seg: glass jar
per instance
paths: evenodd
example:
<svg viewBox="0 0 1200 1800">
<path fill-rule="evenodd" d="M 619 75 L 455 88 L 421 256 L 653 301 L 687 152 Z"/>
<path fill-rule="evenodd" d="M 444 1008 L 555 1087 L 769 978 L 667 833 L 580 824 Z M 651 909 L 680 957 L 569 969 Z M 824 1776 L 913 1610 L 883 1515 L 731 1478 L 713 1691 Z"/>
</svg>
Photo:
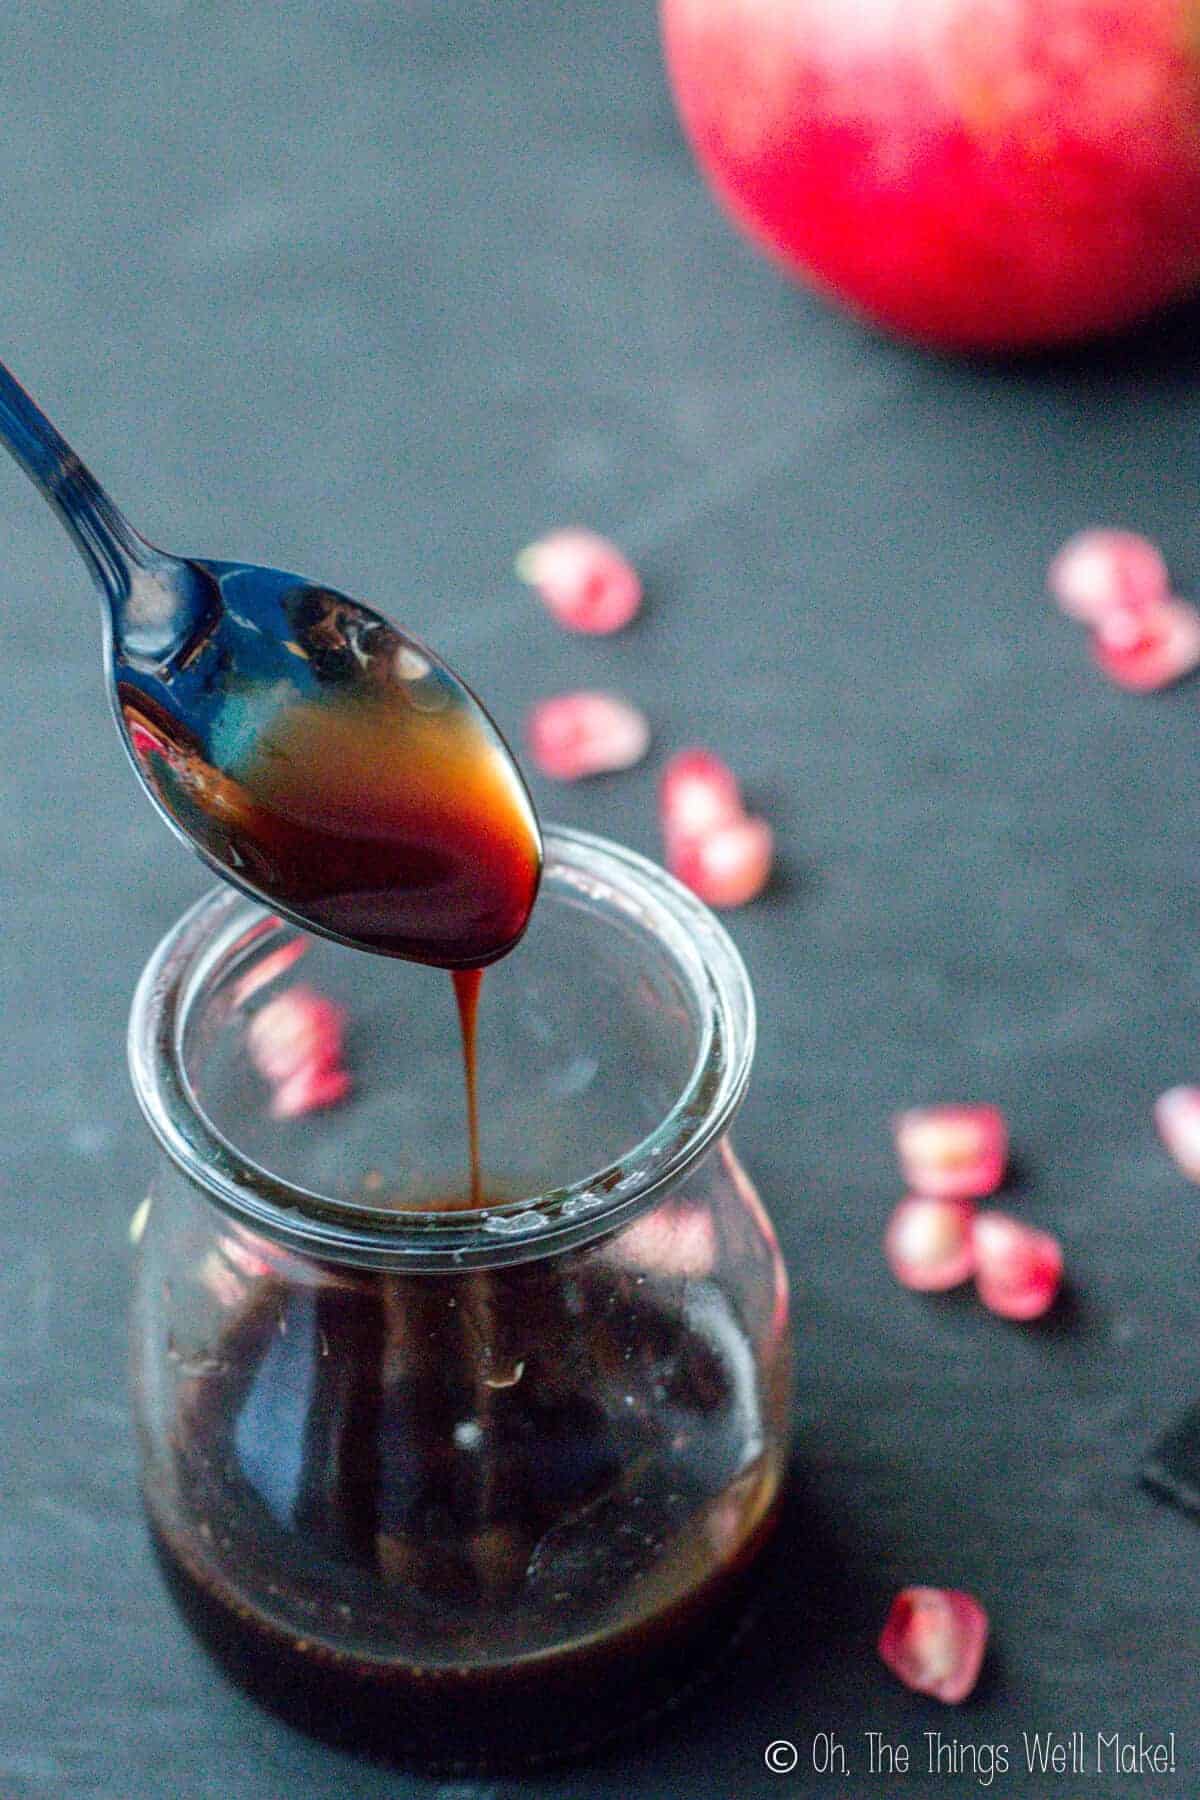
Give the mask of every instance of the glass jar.
<svg viewBox="0 0 1200 1800">
<path fill-rule="evenodd" d="M 133 1320 L 133 1389 L 150 1531 L 172 1588 L 201 1637 L 248 1689 L 310 1729 L 440 1769 L 483 1769 L 578 1752 L 658 1709 L 690 1680 L 744 1612 L 751 1568 L 777 1517 L 790 1415 L 786 1277 L 770 1223 L 727 1135 L 751 1071 L 755 1013 L 744 965 L 723 929 L 698 901 L 644 858 L 579 832 L 548 832 L 545 880 L 526 940 L 485 976 L 478 1032 L 485 1207 L 466 1207 L 464 1076 L 448 977 L 309 938 L 228 889 L 216 889 L 180 921 L 152 958 L 134 1000 L 129 1049 L 137 1097 L 163 1149 L 140 1245 Z M 277 994 L 301 983 L 346 1007 L 353 1093 L 342 1106 L 280 1122 L 247 1055 L 246 1025 Z"/>
</svg>

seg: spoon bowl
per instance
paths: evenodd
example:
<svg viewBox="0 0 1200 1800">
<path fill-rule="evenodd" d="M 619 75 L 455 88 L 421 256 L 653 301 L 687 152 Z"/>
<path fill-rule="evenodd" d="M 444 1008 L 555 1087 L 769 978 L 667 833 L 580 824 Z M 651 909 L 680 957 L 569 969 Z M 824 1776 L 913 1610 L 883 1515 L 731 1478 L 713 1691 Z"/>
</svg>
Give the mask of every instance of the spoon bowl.
<svg viewBox="0 0 1200 1800">
<path fill-rule="evenodd" d="M 0 364 L 0 438 L 60 515 L 107 601 L 107 681 L 119 730 L 143 786 L 168 825 L 224 878 L 307 930 L 368 950 L 453 969 L 482 967 L 509 951 L 525 931 L 540 881 L 543 848 L 534 808 L 511 753 L 479 700 L 440 658 L 367 605 L 299 576 L 253 564 L 170 557 L 136 533 L 14 378 Z"/>
</svg>

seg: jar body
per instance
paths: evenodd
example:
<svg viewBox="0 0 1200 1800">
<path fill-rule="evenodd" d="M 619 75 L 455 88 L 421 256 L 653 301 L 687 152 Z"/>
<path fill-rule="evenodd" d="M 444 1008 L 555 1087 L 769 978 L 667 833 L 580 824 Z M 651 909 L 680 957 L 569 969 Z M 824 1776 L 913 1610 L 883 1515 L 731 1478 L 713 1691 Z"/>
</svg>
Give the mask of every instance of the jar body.
<svg viewBox="0 0 1200 1800">
<path fill-rule="evenodd" d="M 129 1046 L 135 1091 L 164 1152 L 140 1245 L 133 1323 L 134 1396 L 149 1524 L 173 1589 L 204 1638 L 246 1686 L 306 1727 L 437 1769 L 483 1769 L 576 1753 L 658 1709 L 685 1685 L 740 1614 L 753 1565 L 776 1519 L 789 1422 L 787 1285 L 772 1227 L 729 1142 L 729 1126 L 750 1074 L 754 1004 L 743 964 L 716 919 L 659 869 L 585 834 L 550 831 L 539 903 L 521 947 L 485 973 L 477 1040 L 483 1181 L 478 1197 L 463 1190 L 467 1121 L 450 982 L 440 973 L 304 937 L 262 908 L 220 889 L 181 920 L 150 961 L 135 998 Z M 268 1033 L 312 1015 L 345 1018 L 349 1089 L 316 1110 L 275 1105 L 259 1053 Z"/>
<path fill-rule="evenodd" d="M 498 1766 L 568 1753 L 600 1741 L 668 1701 L 743 1610 L 751 1567 L 774 1524 L 787 1446 L 790 1386 L 786 1280 L 771 1226 L 726 1136 L 666 1195 L 597 1240 L 500 1266 L 437 1271 L 361 1268 L 307 1254 L 236 1222 L 164 1159 L 141 1243 L 133 1319 L 133 1384 L 145 1500 L 156 1545 L 176 1593 L 206 1640 L 247 1686 L 306 1726 L 445 1769 Z"/>
</svg>

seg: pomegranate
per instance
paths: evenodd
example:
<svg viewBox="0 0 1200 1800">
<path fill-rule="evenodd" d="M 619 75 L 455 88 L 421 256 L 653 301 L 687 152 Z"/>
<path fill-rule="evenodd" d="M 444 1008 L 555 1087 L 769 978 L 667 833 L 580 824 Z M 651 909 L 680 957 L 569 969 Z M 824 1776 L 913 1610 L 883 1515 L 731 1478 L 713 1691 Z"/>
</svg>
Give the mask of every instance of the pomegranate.
<svg viewBox="0 0 1200 1800">
<path fill-rule="evenodd" d="M 1180 1169 L 1192 1180 L 1200 1183 L 1200 1087 L 1184 1085 L 1172 1088 L 1159 1097 L 1155 1104 L 1154 1115 L 1161 1139 Z"/>
<path fill-rule="evenodd" d="M 901 1590 L 892 1604 L 878 1642 L 879 1655 L 887 1666 L 907 1687 L 950 1704 L 958 1704 L 968 1696 L 976 1684 L 985 1653 L 989 1624 L 985 1610 L 973 1596 L 963 1591 L 917 1586 Z"/>
<path fill-rule="evenodd" d="M 580 690 L 539 701 L 531 708 L 526 721 L 526 737 L 533 760 L 543 775 L 563 781 L 573 781 L 599 774 L 629 769 L 645 757 L 650 741 L 650 727 L 643 713 L 618 695 L 597 691 Z"/>
<path fill-rule="evenodd" d="M 998 1316 L 1024 1322 L 1041 1316 L 1051 1308 L 1058 1294 L 1063 1270 L 1063 1253 L 1057 1238 L 999 1212 L 980 1212 L 974 1223 L 975 1275 L 978 1294 L 984 1305 Z"/>
<path fill-rule="evenodd" d="M 885 1233 L 884 1250 L 891 1271 L 900 1284 L 915 1291 L 936 1292 L 948 1290 L 969 1279 L 975 1268 L 975 1252 L 972 1232 L 974 1207 L 970 1201 L 908 1196 L 895 1207 Z"/>
<path fill-rule="evenodd" d="M 595 532 L 575 527 L 561 529 L 527 546 L 517 557 L 515 567 L 518 577 L 534 589 L 553 616 L 567 629 L 584 633 L 605 635 L 623 629 L 638 612 L 642 599 L 642 584 L 636 569 L 615 545 Z"/>
<path fill-rule="evenodd" d="M 352 1084 L 349 1072 L 340 1066 L 309 1062 L 302 1065 L 291 1075 L 275 1086 L 270 1106 L 271 1115 L 276 1119 L 287 1120 L 337 1105 L 349 1095 Z"/>
<path fill-rule="evenodd" d="M 743 805 L 739 785 L 733 773 L 718 756 L 700 747 L 677 752 L 667 764 L 660 781 L 660 819 L 665 837 L 675 842 L 696 840 L 722 826 L 733 823 L 743 816 Z"/>
<path fill-rule="evenodd" d="M 350 1093 L 351 1077 L 343 1065 L 344 1009 L 306 986 L 298 985 L 271 998 L 254 1016 L 246 1028 L 247 1049 L 254 1067 L 273 1090 L 269 1111 L 274 1118 L 290 1119 L 337 1104 Z"/>
<path fill-rule="evenodd" d="M 660 0 L 666 60 L 682 122 L 703 172 L 736 222 L 776 257 L 884 328 L 937 346 L 1007 351 L 1070 341 L 1124 326 L 1200 284 L 1200 37 L 1191 0 L 746 0 Z"/>
<path fill-rule="evenodd" d="M 1059 550 L 1048 571 L 1047 587 L 1064 613 L 1092 627 L 1099 626 L 1113 611 L 1149 610 L 1170 597 L 1168 570 L 1161 553 L 1153 543 L 1134 532 L 1094 527 L 1076 534 Z"/>
<path fill-rule="evenodd" d="M 713 1272 L 717 1254 L 716 1230 L 711 1213 L 702 1207 L 682 1203 L 658 1208 L 636 1220 L 613 1240 L 612 1255 L 622 1263 L 659 1274 L 686 1280 L 703 1280 Z"/>
<path fill-rule="evenodd" d="M 905 1181 L 914 1193 L 927 1197 L 967 1200 L 992 1194 L 1003 1182 L 1008 1152 L 1008 1136 L 1005 1118 L 996 1106 L 976 1104 L 936 1104 L 909 1109 L 894 1119 L 894 1141 Z"/>
<path fill-rule="evenodd" d="M 667 839 L 667 866 L 673 874 L 712 908 L 731 909 L 748 903 L 762 893 L 770 878 L 773 861 L 773 833 L 769 824 L 761 818 L 745 815 L 694 838 Z"/>
<path fill-rule="evenodd" d="M 1115 684 L 1136 692 L 1151 692 L 1174 684 L 1200 665 L 1200 612 L 1190 604 L 1171 597 L 1150 608 L 1117 610 L 1104 616 L 1091 635 L 1092 654 L 1099 667 Z"/>
<path fill-rule="evenodd" d="M 745 904 L 762 893 L 771 875 L 774 852 L 773 831 L 765 820 L 745 813 L 737 777 L 720 758 L 709 751 L 696 747 L 676 753 L 667 765 L 660 780 L 659 811 L 668 869 L 712 908 L 732 908 Z"/>
</svg>

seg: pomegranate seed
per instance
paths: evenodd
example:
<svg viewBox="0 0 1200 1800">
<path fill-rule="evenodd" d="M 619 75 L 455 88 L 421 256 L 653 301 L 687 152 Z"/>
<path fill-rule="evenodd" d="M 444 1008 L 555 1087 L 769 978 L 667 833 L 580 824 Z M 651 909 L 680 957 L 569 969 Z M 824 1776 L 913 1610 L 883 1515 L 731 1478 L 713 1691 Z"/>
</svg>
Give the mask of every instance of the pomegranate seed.
<svg viewBox="0 0 1200 1800">
<path fill-rule="evenodd" d="M 527 721 L 527 739 L 533 760 L 544 775 L 567 782 L 631 767 L 643 758 L 650 744 L 650 729 L 644 714 L 620 697 L 605 692 L 579 691 L 543 700 L 532 708 Z"/>
<path fill-rule="evenodd" d="M 1116 607 L 1139 608 L 1152 607 L 1169 597 L 1167 568 L 1159 550 L 1145 538 L 1126 530 L 1088 529 L 1068 539 L 1051 563 L 1047 578 L 1049 590 L 1065 613 L 1094 626 Z"/>
<path fill-rule="evenodd" d="M 773 835 L 769 824 L 760 818 L 745 816 L 715 827 L 698 838 L 668 839 L 668 866 L 671 872 L 710 907 L 726 909 L 742 906 L 761 893 L 770 877 L 773 857 Z"/>
<path fill-rule="evenodd" d="M 1200 612 L 1186 602 L 1170 597 L 1147 609 L 1121 607 L 1098 623 L 1091 636 L 1093 656 L 1104 673 L 1119 686 L 1135 692 L 1150 692 L 1171 685 L 1200 665 Z"/>
<path fill-rule="evenodd" d="M 663 772 L 660 784 L 660 814 L 664 835 L 668 843 L 698 839 L 715 828 L 740 819 L 743 815 L 742 799 L 737 781 L 732 772 L 720 758 L 706 750 L 694 748 L 673 755 Z"/>
<path fill-rule="evenodd" d="M 1155 1103 L 1154 1116 L 1162 1141 L 1180 1169 L 1193 1180 L 1200 1182 L 1200 1086 L 1177 1086 L 1164 1093 Z"/>
<path fill-rule="evenodd" d="M 269 1082 L 283 1081 L 310 1064 L 328 1068 L 341 1063 L 344 1010 L 306 986 L 297 986 L 273 998 L 258 1011 L 247 1027 L 247 1044 L 254 1065 Z"/>
<path fill-rule="evenodd" d="M 973 1207 L 969 1201 L 911 1196 L 901 1201 L 891 1214 L 884 1240 L 885 1257 L 896 1279 L 905 1287 L 918 1291 L 944 1291 L 965 1282 L 974 1270 L 975 1255 L 972 1235 Z"/>
<path fill-rule="evenodd" d="M 275 1088 L 269 1111 L 275 1118 L 287 1119 L 338 1103 L 350 1092 L 350 1076 L 342 1065 L 343 1009 L 306 986 L 297 986 L 268 1001 L 247 1025 L 247 1044 L 251 1059 L 261 1075 Z"/>
<path fill-rule="evenodd" d="M 887 1667 L 910 1689 L 954 1705 L 964 1700 L 972 1691 L 980 1673 L 988 1636 L 988 1616 L 975 1597 L 961 1591 L 924 1587 L 909 1587 L 896 1594 L 878 1642 L 879 1655 Z"/>
<path fill-rule="evenodd" d="M 973 1232 L 976 1262 L 975 1277 L 979 1297 L 987 1308 L 1002 1317 L 1022 1321 L 1038 1318 L 1049 1310 L 1059 1290 L 1063 1268 L 1062 1249 L 1055 1237 L 1001 1213 L 988 1210 L 976 1218 Z"/>
<path fill-rule="evenodd" d="M 311 1061 L 305 1063 L 276 1086 L 270 1107 L 271 1115 L 278 1119 L 289 1119 L 338 1104 L 348 1095 L 351 1085 L 349 1073 L 343 1067 Z"/>
<path fill-rule="evenodd" d="M 716 1233 L 711 1213 L 699 1207 L 677 1203 L 660 1207 L 634 1221 L 615 1241 L 614 1250 L 621 1261 L 651 1272 L 680 1278 L 700 1280 L 711 1274 L 716 1262 Z"/>
<path fill-rule="evenodd" d="M 660 786 L 660 814 L 669 869 L 711 907 L 731 908 L 745 903 L 760 894 L 770 877 L 773 855 L 773 833 L 765 820 L 745 814 L 736 777 L 718 757 L 703 749 L 691 749 L 675 755 L 664 770 Z"/>
<path fill-rule="evenodd" d="M 626 626 L 638 612 L 642 596 L 641 580 L 632 565 L 612 543 L 594 532 L 577 528 L 561 529 L 528 546 L 516 559 L 518 577 L 534 588 L 552 615 L 568 629 L 591 634 L 609 634 Z"/>
<path fill-rule="evenodd" d="M 239 1007 L 245 1004 L 253 995 L 291 969 L 310 947 L 310 939 L 299 935 L 261 958 L 235 984 L 232 992 L 233 1004 Z"/>
<path fill-rule="evenodd" d="M 1094 627 L 1093 644 L 1102 647 L 1109 654 L 1125 653 L 1141 647 L 1153 633 L 1163 602 L 1158 602 L 1151 606 L 1135 605 L 1119 602 L 1111 607 Z"/>
<path fill-rule="evenodd" d="M 139 759 L 144 760 L 162 750 L 161 740 L 137 721 L 129 721 L 129 735 L 132 746 Z"/>
<path fill-rule="evenodd" d="M 991 1105 L 941 1104 L 907 1110 L 898 1116 L 894 1126 L 895 1144 L 906 1184 L 915 1194 L 932 1198 L 965 1200 L 986 1196 L 997 1190 L 1003 1179 L 1007 1155 L 1007 1130 L 1003 1114 Z"/>
<path fill-rule="evenodd" d="M 247 1277 L 257 1280 L 278 1272 L 276 1265 L 232 1234 L 228 1234 L 219 1239 L 219 1249 L 229 1263 Z"/>
</svg>

